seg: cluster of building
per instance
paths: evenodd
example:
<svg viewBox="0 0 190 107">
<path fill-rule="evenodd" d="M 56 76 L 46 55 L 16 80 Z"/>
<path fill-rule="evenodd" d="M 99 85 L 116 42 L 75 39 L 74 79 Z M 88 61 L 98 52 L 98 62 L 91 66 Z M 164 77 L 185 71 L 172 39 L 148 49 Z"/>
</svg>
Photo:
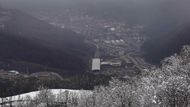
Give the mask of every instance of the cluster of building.
<svg viewBox="0 0 190 107">
<path fill-rule="evenodd" d="M 10 70 L 8 71 L 4 70 L 0 70 L 0 78 L 3 79 L 10 79 L 23 77 L 23 75 L 19 75 L 21 74 L 17 71 L 15 70 Z"/>
<path fill-rule="evenodd" d="M 84 12 L 74 9 L 65 9 L 60 12 L 55 13 L 57 12 L 42 11 L 37 14 L 33 15 L 36 16 L 40 19 L 46 21 L 52 25 L 56 27 L 62 28 L 65 29 L 71 29 L 71 30 L 81 34 L 85 36 L 87 40 L 92 41 L 97 39 L 102 40 L 106 40 L 104 41 L 99 41 L 101 42 L 117 44 L 119 41 L 119 43 L 128 44 L 128 46 L 131 42 L 137 46 L 139 46 L 143 43 L 146 38 L 142 33 L 143 30 L 145 26 L 139 25 L 129 25 L 125 22 L 120 22 L 110 19 L 97 18 L 92 16 L 90 16 Z"/>
<path fill-rule="evenodd" d="M 103 61 L 99 58 L 93 58 L 92 61 L 92 69 L 90 70 L 95 71 L 99 71 L 103 68 L 107 67 L 111 68 L 110 67 L 114 68 L 112 67 L 122 67 L 123 62 L 120 60 L 111 60 Z"/>
</svg>

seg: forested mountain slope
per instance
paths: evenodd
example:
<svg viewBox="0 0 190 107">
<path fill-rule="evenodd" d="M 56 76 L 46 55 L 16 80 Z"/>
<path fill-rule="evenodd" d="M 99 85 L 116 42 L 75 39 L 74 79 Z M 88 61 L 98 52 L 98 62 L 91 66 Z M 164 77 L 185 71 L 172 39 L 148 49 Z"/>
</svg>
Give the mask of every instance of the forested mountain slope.
<svg viewBox="0 0 190 107">
<path fill-rule="evenodd" d="M 0 45 L 1 49 L 0 54 L 0 58 L 4 60 L 11 60 L 28 62 L 38 64 L 45 66 L 50 67 L 61 69 L 69 71 L 80 72 L 85 71 L 88 63 L 88 60 L 93 53 L 93 47 L 89 46 L 88 44 L 84 43 L 84 39 L 79 35 L 71 31 L 56 28 L 44 22 L 24 13 L 20 11 L 16 10 L 10 10 L 0 8 Z"/>
</svg>

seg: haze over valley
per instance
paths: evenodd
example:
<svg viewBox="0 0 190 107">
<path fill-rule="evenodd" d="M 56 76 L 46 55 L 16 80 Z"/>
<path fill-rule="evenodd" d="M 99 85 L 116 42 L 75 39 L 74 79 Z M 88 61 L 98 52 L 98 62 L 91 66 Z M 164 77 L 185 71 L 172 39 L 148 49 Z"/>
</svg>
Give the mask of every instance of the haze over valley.
<svg viewBox="0 0 190 107">
<path fill-rule="evenodd" d="M 107 0 L 18 0 L 0 0 L 0 91 L 0 97 L 7 97 L 20 94 L 27 95 L 27 92 L 35 92 L 35 96 L 38 89 L 44 90 L 53 89 L 66 90 L 64 89 L 79 90 L 81 89 L 88 90 L 93 93 L 87 95 L 83 100 L 91 104 L 95 107 L 109 107 L 108 105 L 113 103 L 119 107 L 128 107 L 126 104 L 130 105 L 134 101 L 133 106 L 138 105 L 146 105 L 144 99 L 147 100 L 148 107 L 160 107 L 166 103 L 165 107 L 175 107 L 167 105 L 174 101 L 163 102 L 162 96 L 169 83 L 176 84 L 172 81 L 183 81 L 188 88 L 189 81 L 183 79 L 189 76 L 189 67 L 188 63 L 189 59 L 190 31 L 190 17 L 189 8 L 190 2 L 187 0 Z M 115 91 L 123 92 L 126 96 L 121 98 L 128 98 L 122 103 L 114 103 L 119 98 Z M 101 94 L 104 94 L 103 101 L 108 97 L 109 101 L 105 103 L 100 102 Z M 63 104 L 55 100 L 53 104 Z M 109 96 L 109 93 L 113 93 L 114 97 Z M 150 85 L 151 93 L 147 90 Z M 147 95 L 152 99 L 149 102 Z M 37 101 L 38 99 L 33 98 L 32 101 Z M 96 101 L 97 105 L 91 101 Z M 134 96 L 135 100 L 131 100 Z M 86 100 L 90 97 L 90 101 Z"/>
</svg>

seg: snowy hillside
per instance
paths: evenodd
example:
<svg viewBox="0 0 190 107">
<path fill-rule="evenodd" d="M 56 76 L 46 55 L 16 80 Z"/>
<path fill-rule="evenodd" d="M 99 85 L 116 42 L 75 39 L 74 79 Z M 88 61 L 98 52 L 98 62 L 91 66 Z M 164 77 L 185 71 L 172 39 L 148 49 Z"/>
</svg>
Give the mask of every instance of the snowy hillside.
<svg viewBox="0 0 190 107">
<path fill-rule="evenodd" d="M 84 90 L 77 90 L 61 89 L 46 89 L 48 90 L 35 91 L 31 92 L 18 95 L 14 96 L 7 97 L 5 98 L 1 98 L 0 105 L 4 104 L 9 106 L 10 105 L 16 106 L 16 107 L 22 103 L 22 104 L 26 104 L 30 102 L 30 103 L 36 101 L 34 100 L 39 100 L 40 102 L 41 104 L 39 105 L 46 103 L 42 101 L 40 101 L 40 100 L 44 98 L 45 100 L 45 97 L 42 97 L 47 95 L 49 100 L 49 96 L 50 96 L 55 99 L 53 100 L 56 102 L 60 102 L 64 99 L 66 98 L 67 96 L 69 100 L 70 99 L 76 98 L 81 102 L 82 100 L 87 98 L 87 97 L 92 95 L 92 91 Z M 65 98 L 64 97 L 65 95 Z"/>
</svg>

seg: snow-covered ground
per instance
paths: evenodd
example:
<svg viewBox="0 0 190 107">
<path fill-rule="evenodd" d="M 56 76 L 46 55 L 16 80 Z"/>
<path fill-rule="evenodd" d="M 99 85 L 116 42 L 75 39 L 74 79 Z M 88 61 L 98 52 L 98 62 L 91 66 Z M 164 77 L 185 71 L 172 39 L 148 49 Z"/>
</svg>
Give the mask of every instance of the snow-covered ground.
<svg viewBox="0 0 190 107">
<path fill-rule="evenodd" d="M 91 95 L 92 93 L 92 91 L 84 90 L 76 90 L 62 89 L 48 89 L 48 91 L 52 92 L 53 95 L 57 96 L 58 94 L 66 92 L 66 91 L 69 92 L 70 95 L 74 95 L 78 97 L 78 98 L 82 98 L 82 97 Z M 3 102 L 8 102 L 12 101 L 15 102 L 13 101 L 23 100 L 23 101 L 30 97 L 31 100 L 35 99 L 36 97 L 40 92 L 41 91 L 34 91 L 32 92 L 26 93 L 18 95 L 7 97 L 5 98 L 1 98 L 0 103 L 2 103 L 2 99 L 3 99 Z"/>
</svg>

